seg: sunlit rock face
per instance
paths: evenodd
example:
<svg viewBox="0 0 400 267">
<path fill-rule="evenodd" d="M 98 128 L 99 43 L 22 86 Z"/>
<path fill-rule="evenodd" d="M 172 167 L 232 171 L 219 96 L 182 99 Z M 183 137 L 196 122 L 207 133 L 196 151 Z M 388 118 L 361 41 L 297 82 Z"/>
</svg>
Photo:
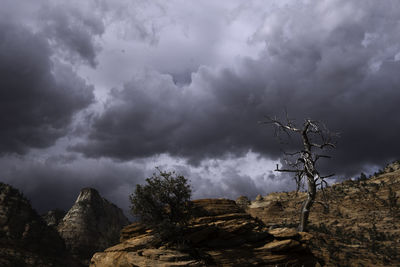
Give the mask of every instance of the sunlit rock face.
<svg viewBox="0 0 400 267">
<path fill-rule="evenodd" d="M 93 255 L 90 263 L 92 267 L 109 266 L 212 266 L 319 266 L 316 260 L 306 244 L 313 236 L 307 233 L 300 233 L 293 229 L 283 228 L 271 231 L 259 220 L 244 212 L 233 200 L 223 199 L 203 199 L 193 201 L 194 211 L 194 217 L 183 234 L 185 241 L 184 246 L 178 247 L 160 241 L 154 233 L 144 225 L 137 222 L 126 227 L 121 232 L 121 243 L 108 248 L 103 252 L 99 252 Z"/>
<path fill-rule="evenodd" d="M 45 221 L 32 208 L 28 200 L 17 190 L 6 184 L 0 183 L 0 266 L 81 266 L 74 261 L 67 251 L 63 241 L 55 229 L 46 225 Z"/>
<path fill-rule="evenodd" d="M 251 202 L 247 196 L 241 196 L 237 198 L 236 201 L 235 201 L 237 205 L 243 209 L 246 209 L 251 203 Z"/>
<path fill-rule="evenodd" d="M 122 228 L 130 222 L 124 215 L 121 209 L 100 196 L 100 194 L 94 188 L 84 188 L 81 191 L 74 204 L 61 221 L 57 228 L 61 236 L 65 241 L 67 247 L 75 257 L 79 258 L 82 262 L 87 263 L 95 252 L 103 250 L 108 247 L 115 244 L 119 241 L 119 233 Z"/>
</svg>

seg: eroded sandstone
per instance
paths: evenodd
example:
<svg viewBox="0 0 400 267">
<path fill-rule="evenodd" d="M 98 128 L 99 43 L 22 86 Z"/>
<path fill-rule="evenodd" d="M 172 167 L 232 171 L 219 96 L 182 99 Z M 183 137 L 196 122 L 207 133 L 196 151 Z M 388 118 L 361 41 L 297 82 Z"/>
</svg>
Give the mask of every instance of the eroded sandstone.
<svg viewBox="0 0 400 267">
<path fill-rule="evenodd" d="M 184 234 L 186 242 L 179 250 L 176 246 L 169 246 L 157 240 L 151 231 L 144 226 L 137 223 L 125 227 L 121 232 L 121 243 L 96 254 L 92 257 L 90 266 L 94 267 L 105 266 L 255 266 L 315 266 L 317 262 L 305 244 L 300 234 L 290 234 L 290 238 L 282 239 L 282 233 L 292 233 L 293 229 L 282 229 L 278 238 L 273 235 L 263 223 L 247 214 L 231 200 L 223 199 L 203 199 L 193 201 L 196 217 L 192 220 Z"/>
</svg>

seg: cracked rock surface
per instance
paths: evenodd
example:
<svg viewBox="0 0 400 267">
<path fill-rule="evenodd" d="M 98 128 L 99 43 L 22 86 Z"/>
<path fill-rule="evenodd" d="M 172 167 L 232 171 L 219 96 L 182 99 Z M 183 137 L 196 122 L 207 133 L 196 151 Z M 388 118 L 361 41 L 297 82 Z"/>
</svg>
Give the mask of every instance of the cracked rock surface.
<svg viewBox="0 0 400 267">
<path fill-rule="evenodd" d="M 190 223 L 184 235 L 187 242 L 186 246 L 178 249 L 159 242 L 150 230 L 140 223 L 134 223 L 124 228 L 121 232 L 121 243 L 108 248 L 103 252 L 98 252 L 92 257 L 90 267 L 107 266 L 228 266 L 319 266 L 307 246 L 303 241 L 303 236 L 310 237 L 297 232 L 293 233 L 294 229 L 280 229 L 275 237 L 262 222 L 245 213 L 234 201 L 225 199 L 202 199 L 193 201 L 196 216 Z"/>
</svg>

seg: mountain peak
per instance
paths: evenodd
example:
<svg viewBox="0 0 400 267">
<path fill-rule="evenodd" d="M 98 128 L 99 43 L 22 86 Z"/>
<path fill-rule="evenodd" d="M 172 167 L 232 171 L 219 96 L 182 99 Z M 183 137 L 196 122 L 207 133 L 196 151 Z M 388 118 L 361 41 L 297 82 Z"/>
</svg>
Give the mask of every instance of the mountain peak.
<svg viewBox="0 0 400 267">
<path fill-rule="evenodd" d="M 54 228 L 47 226 L 43 220 L 31 206 L 28 200 L 16 189 L 9 185 L 0 182 L 0 266 L 81 266 L 73 260 L 68 252 L 65 248 L 63 241 Z"/>
<path fill-rule="evenodd" d="M 119 233 L 123 226 L 127 225 L 129 221 L 124 215 L 121 209 L 102 197 L 96 189 L 92 188 L 83 188 L 80 192 L 74 204 L 61 221 L 57 228 L 60 234 L 63 238 L 67 247 L 77 258 L 82 259 L 86 265 L 94 252 L 105 249 L 107 247 L 113 245 L 119 241 Z"/>
<path fill-rule="evenodd" d="M 93 188 L 92 188 L 89 187 L 81 189 L 81 190 L 75 202 L 76 203 L 84 201 L 86 201 L 101 200 L 102 198 L 97 190 Z"/>
</svg>

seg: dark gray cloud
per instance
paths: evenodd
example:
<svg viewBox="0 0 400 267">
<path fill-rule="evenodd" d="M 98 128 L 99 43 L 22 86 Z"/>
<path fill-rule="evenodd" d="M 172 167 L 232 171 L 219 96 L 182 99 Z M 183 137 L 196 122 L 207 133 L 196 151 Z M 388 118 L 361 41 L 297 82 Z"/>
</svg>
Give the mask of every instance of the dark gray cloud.
<svg viewBox="0 0 400 267">
<path fill-rule="evenodd" d="M 81 189 L 85 187 L 95 187 L 102 196 L 121 207 L 128 216 L 130 207 L 129 197 L 134 191 L 136 184 L 145 182 L 145 178 L 150 177 L 152 173 L 157 173 L 155 166 L 167 171 L 173 170 L 189 179 L 193 191 L 192 199 L 205 198 L 226 198 L 235 199 L 242 194 L 254 199 L 256 195 L 260 194 L 264 195 L 270 192 L 289 190 L 295 188 L 292 179 L 287 177 L 274 178 L 272 172 L 253 171 L 267 164 L 262 158 L 256 159 L 254 154 L 237 159 L 209 161 L 203 162 L 200 168 L 194 169 L 187 165 L 181 160 L 172 160 L 167 157 L 163 158 L 147 158 L 142 160 L 125 162 L 116 162 L 109 159 L 85 159 L 74 153 L 69 153 L 46 155 L 31 153 L 23 156 L 12 156 L 0 158 L 1 181 L 12 185 L 20 190 L 30 199 L 33 206 L 41 213 L 57 208 L 67 210 L 71 207 Z"/>
<path fill-rule="evenodd" d="M 105 11 L 100 2 L 96 1 L 87 1 L 83 3 L 76 1 L 39 0 L 35 2 L 26 2 L 6 0 L 1 0 L 2 11 L 0 9 L 0 22 L 5 23 L 19 25 L 23 26 L 34 33 L 40 33 L 42 37 L 46 39 L 50 46 L 53 54 L 62 59 L 74 63 L 83 63 L 88 64 L 92 67 L 95 67 L 97 63 L 97 55 L 100 50 L 100 46 L 99 39 L 105 30 L 104 23 L 104 17 Z"/>
<path fill-rule="evenodd" d="M 207 70 L 203 69 L 197 74 L 190 87 L 177 88 L 170 75 L 163 75 L 153 72 L 146 72 L 137 76 L 121 90 L 112 90 L 110 101 L 105 106 L 105 112 L 94 121 L 89 143 L 77 145 L 75 149 L 83 152 L 89 156 L 97 157 L 106 156 L 123 159 L 138 158 L 166 152 L 188 158 L 193 162 L 209 157 L 217 157 L 226 153 L 247 152 L 255 142 L 267 145 L 266 132 L 259 131 L 253 132 L 257 126 L 257 120 L 262 118 L 264 107 L 260 105 L 259 95 L 263 95 L 262 89 L 258 92 L 253 90 L 251 97 L 241 86 L 250 86 L 238 80 L 234 73 L 226 69 L 220 74 L 224 80 L 220 80 Z M 224 81 L 228 83 L 223 87 L 217 84 Z M 212 91 L 219 86 L 219 92 Z"/>
<path fill-rule="evenodd" d="M 400 97 L 400 48 L 398 15 L 400 10 L 399 1 L 349 0 L 303 1 L 211 1 L 192 2 L 177 0 L 168 2 L 135 0 L 68 2 L 43 0 L 36 3 L 0 0 L 0 130 L 0 179 L 23 190 L 40 211 L 55 207 L 68 208 L 81 187 L 94 186 L 106 197 L 127 209 L 128 196 L 134 185 L 150 175 L 156 165 L 182 172 L 192 181 L 195 197 L 236 197 L 243 194 L 250 196 L 294 188 L 293 181 L 272 171 L 282 156 L 283 147 L 275 137 L 273 127 L 257 124 L 266 115 L 284 115 L 284 109 L 300 124 L 304 118 L 309 117 L 323 121 L 329 129 L 341 133 L 333 159 L 322 164 L 322 169 L 351 176 L 362 170 L 370 170 L 400 156 L 400 143 L 396 141 L 400 126 L 398 101 Z M 295 139 L 286 146 L 287 150 L 295 149 Z M 18 157 L 9 153 L 25 154 Z M 94 92 L 98 101 L 94 102 Z"/>
<path fill-rule="evenodd" d="M 7 171 L 2 173 L 1 180 L 14 186 L 22 191 L 27 198 L 31 200 L 32 205 L 41 213 L 57 208 L 67 210 L 71 207 L 78 195 L 80 190 L 85 187 L 93 187 L 97 189 L 101 195 L 124 209 L 125 213 L 129 214 L 129 196 L 134 190 L 135 184 L 143 182 L 145 177 L 144 170 L 144 166 L 129 164 L 116 164 L 106 160 L 99 161 L 93 160 L 87 160 L 71 155 L 65 155 L 61 156 L 53 156 L 41 159 L 29 157 L 12 157 L 0 159 L 0 168 Z"/>
<path fill-rule="evenodd" d="M 35 34 L 21 26 L 0 22 L 0 29 L 0 130 L 0 153 L 14 152 L 19 153 L 25 153 L 30 147 L 46 147 L 52 145 L 56 139 L 65 134 L 73 116 L 76 112 L 88 106 L 93 100 L 93 87 L 88 85 L 72 71 L 71 67 L 51 60 L 52 53 L 46 39 L 40 34 Z"/>
<path fill-rule="evenodd" d="M 100 47 L 96 41 L 96 37 L 101 36 L 104 32 L 104 24 L 100 15 L 70 4 L 60 3 L 56 4 L 52 3 L 44 5 L 38 14 L 40 18 L 40 24 L 43 32 L 55 47 L 59 55 L 71 61 L 82 60 L 94 68 L 97 64 L 96 57 Z"/>
<path fill-rule="evenodd" d="M 206 198 L 224 198 L 235 199 L 243 194 L 251 199 L 255 199 L 258 194 L 265 195 L 272 192 L 289 191 L 295 189 L 295 183 L 290 175 L 278 173 L 272 171 L 275 163 L 253 152 L 249 152 L 241 157 L 231 156 L 224 159 L 215 159 L 203 160 L 197 168 L 184 163 L 183 159 L 177 160 L 168 160 L 162 164 L 157 164 L 161 169 L 172 170 L 188 178 L 193 190 L 193 199 Z"/>
<path fill-rule="evenodd" d="M 273 130 L 256 124 L 265 115 L 283 114 L 285 108 L 300 124 L 302 119 L 310 117 L 323 121 L 332 130 L 341 132 L 338 148 L 329 164 L 339 174 L 353 174 L 367 164 L 381 164 L 399 156 L 400 143 L 394 141 L 400 129 L 398 98 L 400 99 L 399 77 L 400 63 L 398 59 L 400 50 L 396 33 L 399 29 L 395 10 L 400 11 L 399 3 L 392 1 L 383 5 L 368 0 L 361 8 L 355 1 L 341 7 L 338 1 L 327 1 L 317 5 L 300 3 L 280 9 L 273 14 L 268 14 L 264 22 L 254 33 L 253 42 L 265 41 L 265 48 L 257 59 L 243 58 L 235 66 L 227 68 L 217 68 L 202 67 L 193 75 L 190 86 L 177 87 L 169 76 L 150 72 L 138 75 L 120 89 L 113 90 L 103 112 L 94 120 L 88 142 L 77 145 L 74 149 L 90 157 L 109 157 L 125 160 L 162 153 L 184 157 L 194 164 L 206 158 L 220 157 L 230 153 L 241 155 L 249 149 L 275 159 L 281 154 L 280 145 L 272 136 Z"/>
</svg>

